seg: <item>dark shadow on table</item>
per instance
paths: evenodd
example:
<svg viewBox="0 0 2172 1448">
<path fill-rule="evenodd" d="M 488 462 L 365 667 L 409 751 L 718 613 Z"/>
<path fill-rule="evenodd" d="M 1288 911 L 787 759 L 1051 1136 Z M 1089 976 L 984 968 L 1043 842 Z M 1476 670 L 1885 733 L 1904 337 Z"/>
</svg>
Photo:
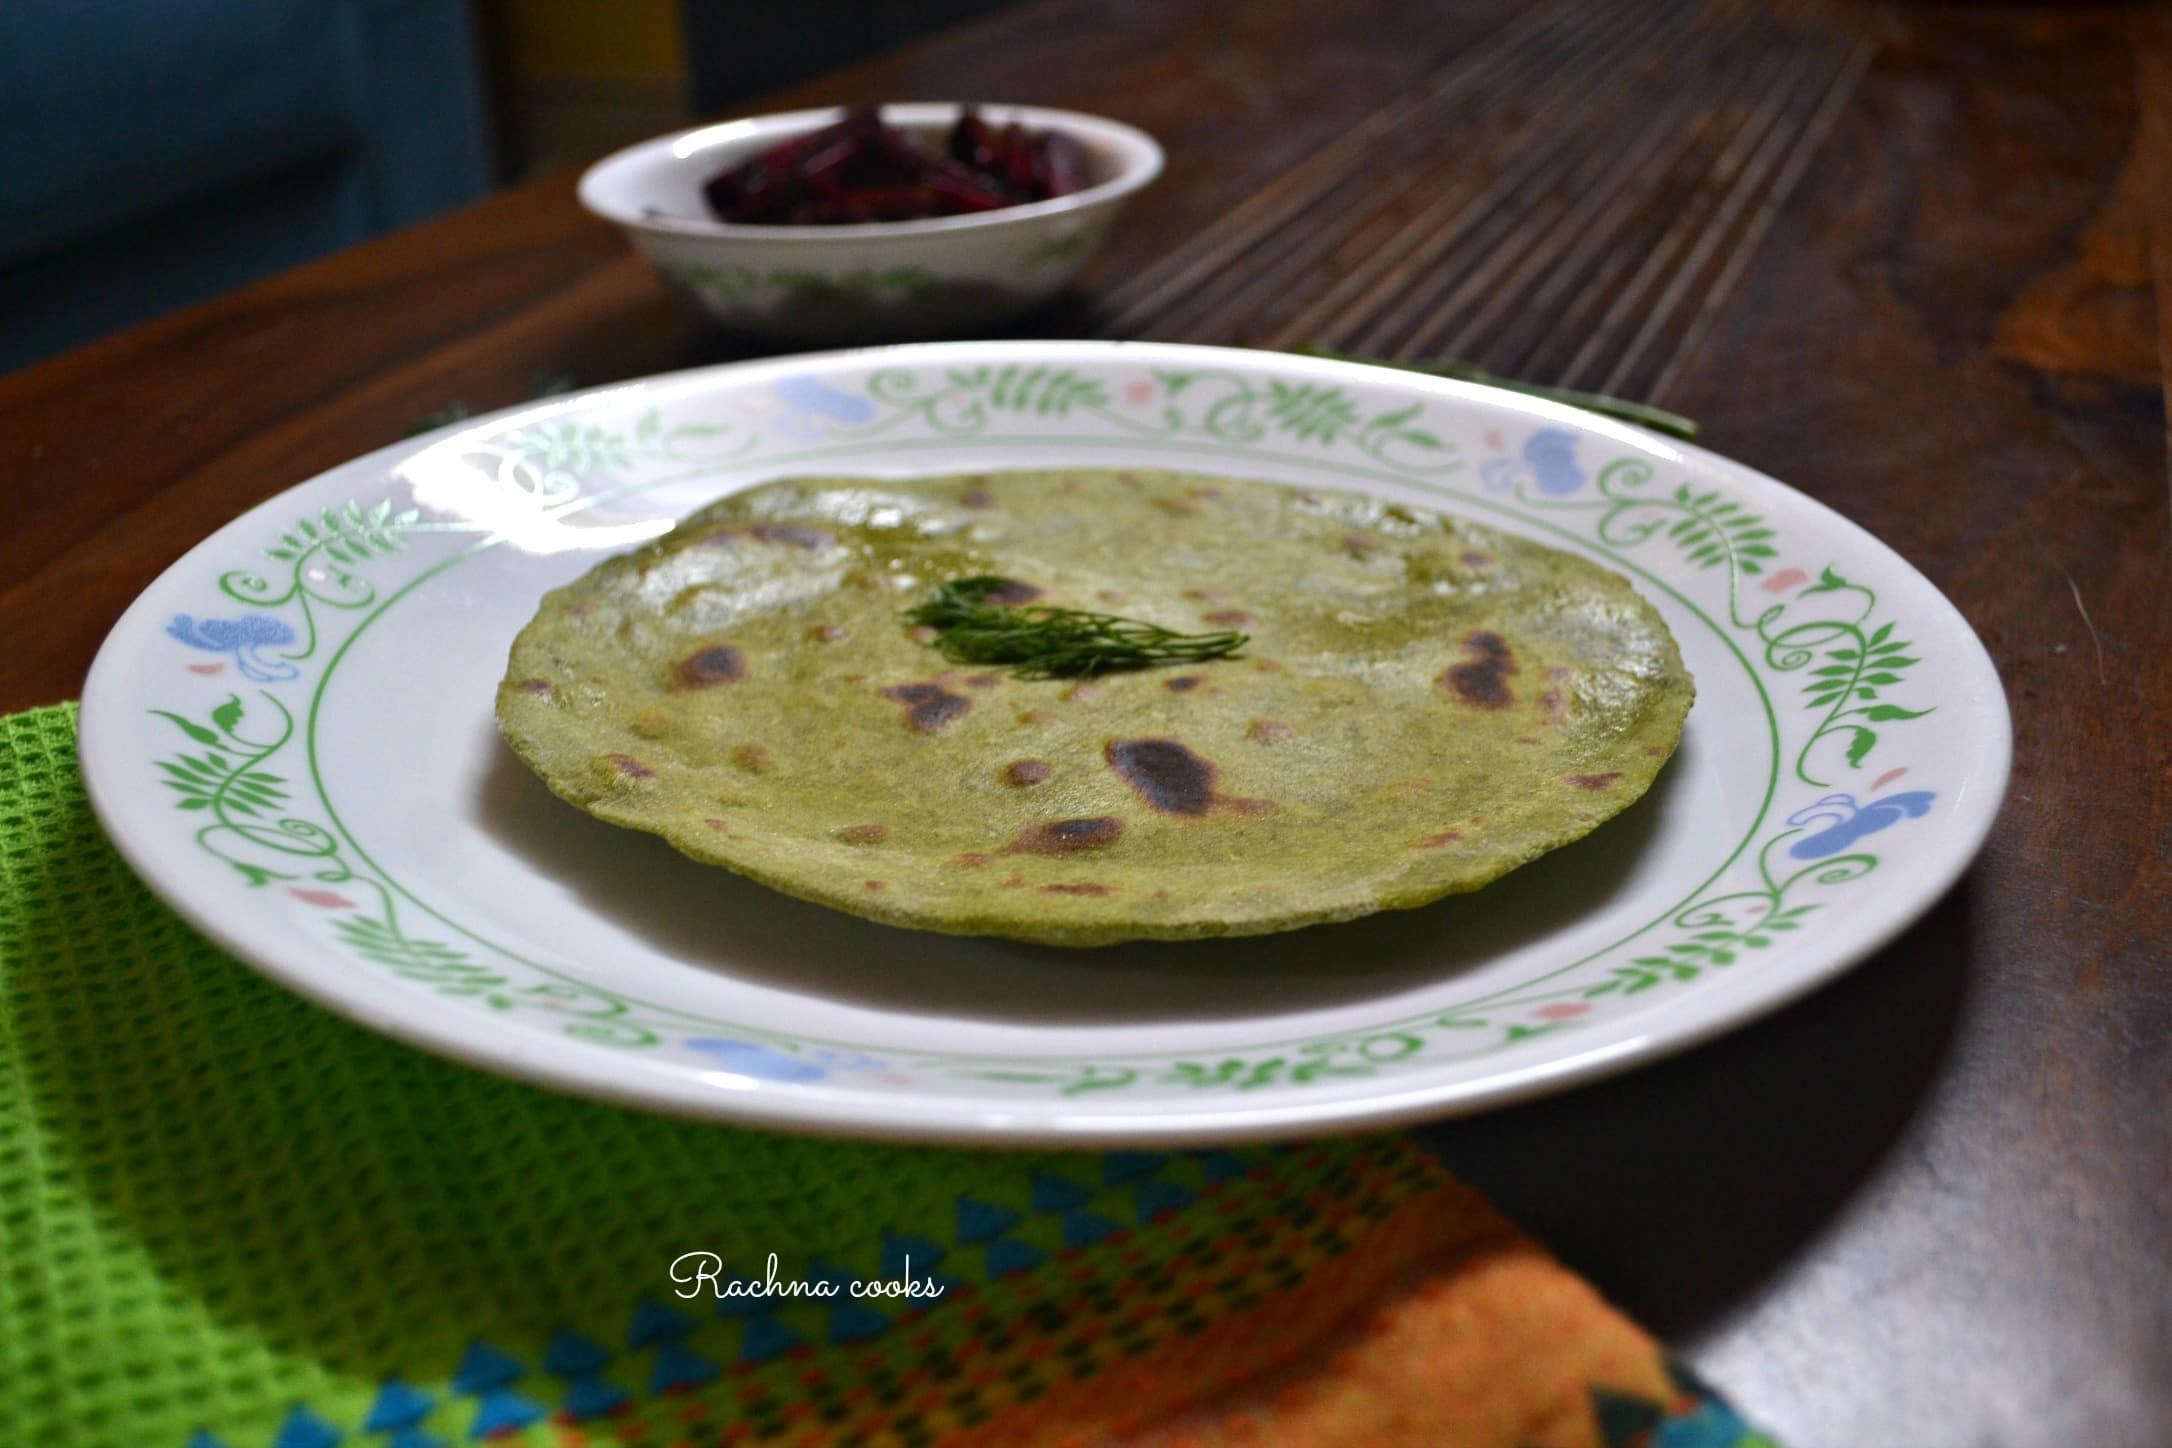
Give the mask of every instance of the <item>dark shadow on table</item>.
<svg viewBox="0 0 2172 1448">
<path fill-rule="evenodd" d="M 1671 1061 L 1543 1101 L 1424 1129 L 1420 1135 L 1460 1176 L 1481 1190 L 1660 1337 L 1686 1347 L 1802 1256 L 1908 1134 L 1950 1051 L 1968 992 L 1971 886 L 1966 880 L 1911 931 L 1838 982 L 1771 1018 Z"/>
<path fill-rule="evenodd" d="M 819 350 L 824 346 L 732 332 L 694 315 L 694 303 L 676 296 L 664 297 L 637 350 L 622 332 L 567 347 L 567 367 L 582 385 L 601 385 L 654 371 L 655 337 L 677 335 L 680 339 L 672 368 L 690 368 Z M 953 336 L 913 339 L 932 341 L 988 341 L 1094 338 L 1104 335 L 1107 323 L 1106 311 L 1093 292 L 1075 286 L 1000 326 L 975 328 Z"/>
</svg>

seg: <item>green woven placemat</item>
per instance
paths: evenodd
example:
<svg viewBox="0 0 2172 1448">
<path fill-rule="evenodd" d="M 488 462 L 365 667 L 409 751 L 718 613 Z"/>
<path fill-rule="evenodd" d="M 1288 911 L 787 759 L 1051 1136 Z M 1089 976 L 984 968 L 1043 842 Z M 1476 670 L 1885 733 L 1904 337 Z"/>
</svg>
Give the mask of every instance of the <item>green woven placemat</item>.
<svg viewBox="0 0 2172 1448">
<path fill-rule="evenodd" d="M 1286 1361 L 1320 1325 L 1347 1321 L 1438 1250 L 1567 1282 L 1583 1356 L 1524 1353 L 1514 1364 L 1530 1395 L 1576 1399 L 1574 1430 L 1543 1441 L 1718 1445 L 1753 1441 L 1692 1383 L 1630 1361 L 1650 1345 L 1486 1210 L 1407 1143 L 1371 1140 L 1239 1153 L 996 1153 L 825 1143 L 653 1118 L 482 1075 L 364 1032 L 261 979 L 208 945 L 144 890 L 100 835 L 76 775 L 72 706 L 0 718 L 0 1444 L 327 1448 L 334 1444 L 587 1443 L 1060 1441 L 1067 1421 L 1098 1442 L 1114 1382 L 1142 1406 L 1187 1399 L 1141 1374 L 1196 1349 L 1200 1384 L 1242 1418 L 1241 1374 Z M 678 1299 L 669 1264 L 689 1251 L 713 1252 L 727 1272 L 839 1283 L 929 1278 L 946 1291 L 932 1306 L 877 1299 Z M 1716 1436 L 1662 1440 L 1703 1422 Z"/>
</svg>

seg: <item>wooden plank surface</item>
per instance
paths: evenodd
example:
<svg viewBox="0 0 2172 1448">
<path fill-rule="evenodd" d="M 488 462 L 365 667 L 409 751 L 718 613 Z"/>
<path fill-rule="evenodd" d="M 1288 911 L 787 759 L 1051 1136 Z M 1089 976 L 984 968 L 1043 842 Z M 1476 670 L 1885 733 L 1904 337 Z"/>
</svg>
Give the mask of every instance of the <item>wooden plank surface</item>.
<svg viewBox="0 0 2172 1448">
<path fill-rule="evenodd" d="M 2172 328 L 2172 24 L 2146 8 L 1737 3 L 1300 3 L 1288 0 L 1047 0 L 781 97 L 783 103 L 970 95 L 1079 107 L 1144 124 L 1170 148 L 1170 166 L 1076 295 L 1016 331 L 1469 355 L 1508 373 L 1641 394 L 1701 418 L 1712 447 L 1801 486 L 1890 542 L 1951 596 L 1988 643 L 2008 686 L 2018 731 L 2013 796 L 1979 868 L 1924 922 L 1847 979 L 1762 1025 L 1620 1082 L 1427 1132 L 1447 1158 L 1797 1445 L 2121 1447 L 2172 1444 L 2172 923 L 2166 395 Z M 555 178 L 0 380 L 0 424 L 15 524 L 0 536 L 0 709 L 71 697 L 105 628 L 162 567 L 231 515 L 459 400 L 477 411 L 518 401 L 545 375 L 590 384 L 747 353 L 691 318 Z"/>
</svg>

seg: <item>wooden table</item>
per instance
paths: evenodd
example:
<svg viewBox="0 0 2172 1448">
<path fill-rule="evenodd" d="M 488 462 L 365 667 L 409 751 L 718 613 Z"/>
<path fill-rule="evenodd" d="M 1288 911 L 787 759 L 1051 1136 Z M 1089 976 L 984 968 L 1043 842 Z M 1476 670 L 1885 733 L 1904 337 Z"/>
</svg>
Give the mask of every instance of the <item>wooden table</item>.
<svg viewBox="0 0 2172 1448">
<path fill-rule="evenodd" d="M 2149 12 L 2030 6 L 1420 3 L 1412 0 L 1049 0 L 783 97 L 792 102 L 983 94 L 1120 115 L 1160 135 L 1171 161 L 1079 298 L 1026 330 L 1474 356 L 1502 372 L 1650 397 L 1703 419 L 1709 444 L 1824 499 L 1894 545 L 1954 599 L 1988 643 L 2008 685 L 2017 731 L 2013 795 L 1979 867 L 1919 927 L 1843 981 L 1767 1023 L 1621 1082 L 1431 1131 L 1452 1162 L 1801 1448 L 2104 1448 L 2172 1444 L 2172 1010 L 2165 393 L 2172 343 L 2172 24 Z M 390 439 L 455 399 L 479 410 L 515 402 L 548 373 L 595 383 L 739 354 L 689 318 L 556 178 L 0 380 L 12 524 L 0 537 L 0 708 L 72 697 L 101 636 L 129 599 L 187 546 L 266 495 Z"/>
</svg>

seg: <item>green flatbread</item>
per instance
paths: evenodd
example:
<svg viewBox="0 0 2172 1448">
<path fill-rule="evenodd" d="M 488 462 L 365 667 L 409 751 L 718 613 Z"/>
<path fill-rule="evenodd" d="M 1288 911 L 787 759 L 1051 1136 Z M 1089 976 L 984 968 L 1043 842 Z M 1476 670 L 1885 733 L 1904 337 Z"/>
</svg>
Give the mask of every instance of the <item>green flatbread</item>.
<svg viewBox="0 0 2172 1448">
<path fill-rule="evenodd" d="M 1485 883 L 1590 831 L 1643 794 L 1676 746 L 1695 689 L 1661 617 L 1620 577 L 1580 558 L 1454 519 L 1369 498 L 1167 472 L 1015 472 L 906 482 L 821 478 L 770 483 L 702 508 L 666 536 L 550 594 L 515 642 L 496 708 L 503 735 L 556 794 L 603 820 L 661 835 L 678 849 L 796 896 L 895 925 L 1072 945 L 1271 932 L 1423 904 Z M 1252 640 L 1235 658 L 1066 681 L 952 663 L 901 615 L 944 582 L 986 573 L 1018 581 L 1017 601 L 1113 612 L 1187 632 L 1240 627 Z"/>
</svg>

